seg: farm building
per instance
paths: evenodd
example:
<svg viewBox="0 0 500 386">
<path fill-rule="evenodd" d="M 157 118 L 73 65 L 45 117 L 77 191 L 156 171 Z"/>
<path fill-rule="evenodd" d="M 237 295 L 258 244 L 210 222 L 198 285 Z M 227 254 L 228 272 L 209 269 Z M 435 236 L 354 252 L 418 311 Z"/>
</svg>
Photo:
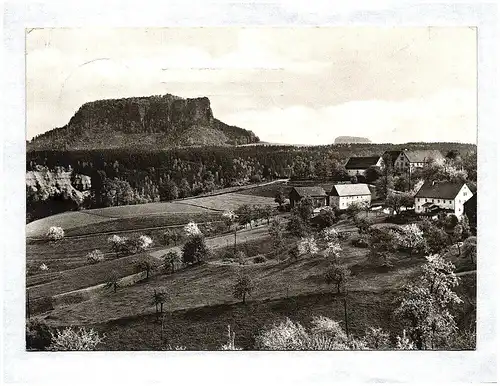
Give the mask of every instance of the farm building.
<svg viewBox="0 0 500 386">
<path fill-rule="evenodd" d="M 400 150 L 395 150 L 397 151 L 386 151 L 382 156 L 383 160 L 387 159 L 388 160 L 390 161 L 390 166 L 393 167 L 395 166 L 395 163 L 399 156 L 400 156 L 401 152 Z"/>
<path fill-rule="evenodd" d="M 378 167 L 382 166 L 382 157 L 378 156 L 360 157 L 353 157 L 349 158 L 349 159 L 345 165 L 345 168 L 350 176 L 364 175 L 365 171 L 372 166 L 378 166 Z"/>
<path fill-rule="evenodd" d="M 394 163 L 394 169 L 405 172 L 414 170 L 416 168 L 420 168 L 426 166 L 424 165 L 431 162 L 434 160 L 443 160 L 444 158 L 439 150 L 412 150 L 414 151 L 403 150 L 398 156 Z"/>
<path fill-rule="evenodd" d="M 438 211 L 448 211 L 455 214 L 459 218 L 464 214 L 464 205 L 473 195 L 471 191 L 465 183 L 443 182 L 438 182 L 426 181 L 415 195 L 415 213 L 432 213 Z"/>
<path fill-rule="evenodd" d="M 477 227 L 477 193 L 475 193 L 469 200 L 465 202 L 464 207 L 464 214 L 468 217 L 471 228 L 476 229 Z"/>
<path fill-rule="evenodd" d="M 357 203 L 365 203 L 370 205 L 371 201 L 371 193 L 369 188 L 367 184 L 360 183 L 356 184 L 334 184 L 330 193 L 330 205 L 336 205 L 340 209 L 346 209 L 350 204 Z"/>
<path fill-rule="evenodd" d="M 311 197 L 315 208 L 321 207 L 329 205 L 329 199 L 328 195 L 323 188 L 315 186 L 311 187 L 293 187 L 289 194 L 290 206 L 292 208 L 303 198 L 307 196 Z"/>
</svg>

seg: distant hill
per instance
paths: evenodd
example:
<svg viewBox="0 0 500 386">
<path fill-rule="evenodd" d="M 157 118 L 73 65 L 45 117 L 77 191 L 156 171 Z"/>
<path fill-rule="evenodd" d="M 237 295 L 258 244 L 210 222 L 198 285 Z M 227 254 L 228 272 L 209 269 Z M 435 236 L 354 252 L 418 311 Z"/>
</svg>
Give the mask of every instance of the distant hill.
<svg viewBox="0 0 500 386">
<path fill-rule="evenodd" d="M 334 142 L 335 144 L 350 143 L 371 143 L 371 141 L 367 138 L 362 137 L 346 136 L 338 136 L 340 137 L 336 137 Z"/>
<path fill-rule="evenodd" d="M 27 150 L 68 150 L 124 148 L 153 149 L 162 149 L 191 146 L 215 146 L 248 144 L 258 142 L 259 138 L 253 132 L 234 126 L 228 125 L 213 117 L 209 99 L 205 97 L 189 99 L 167 94 L 159 96 L 124 98 L 120 99 L 99 100 L 83 104 L 66 125 L 41 134 L 28 143 Z"/>
</svg>

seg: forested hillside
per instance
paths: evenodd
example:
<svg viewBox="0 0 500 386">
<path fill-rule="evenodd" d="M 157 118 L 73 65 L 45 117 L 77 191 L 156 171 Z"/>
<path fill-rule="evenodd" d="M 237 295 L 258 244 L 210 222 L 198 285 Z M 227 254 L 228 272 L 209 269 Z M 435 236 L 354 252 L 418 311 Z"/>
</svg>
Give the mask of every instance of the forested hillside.
<svg viewBox="0 0 500 386">
<path fill-rule="evenodd" d="M 475 145 L 452 143 L 412 143 L 403 145 L 381 144 L 349 144 L 309 147 L 277 146 L 229 147 L 211 147 L 175 149 L 168 151 L 131 152 L 127 150 L 53 151 L 32 151 L 27 153 L 27 170 L 31 171 L 44 166 L 50 170 L 58 168 L 72 169 L 73 173 L 91 176 L 90 198 L 80 205 L 92 207 L 101 207 L 169 200 L 177 198 L 187 197 L 221 188 L 277 178 L 337 180 L 348 180 L 344 164 L 349 157 L 378 154 L 382 155 L 383 151 L 403 148 L 412 149 L 438 149 L 445 155 L 451 150 L 457 151 L 463 158 L 465 167 L 475 171 Z M 47 196 L 39 192 L 35 195 L 28 185 L 28 207 L 33 207 L 33 202 Z"/>
</svg>

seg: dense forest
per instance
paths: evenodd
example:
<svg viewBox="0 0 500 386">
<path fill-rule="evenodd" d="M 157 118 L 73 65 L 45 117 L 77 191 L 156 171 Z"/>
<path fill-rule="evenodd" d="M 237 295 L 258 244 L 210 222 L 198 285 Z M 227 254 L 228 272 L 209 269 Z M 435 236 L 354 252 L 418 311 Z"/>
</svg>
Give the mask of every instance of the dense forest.
<svg viewBox="0 0 500 386">
<path fill-rule="evenodd" d="M 385 144 L 341 144 L 305 147 L 283 146 L 220 147 L 183 148 L 166 151 L 145 151 L 135 152 L 120 149 L 68 151 L 31 151 L 27 153 L 27 171 L 46 170 L 69 170 L 76 175 L 85 175 L 91 177 L 90 195 L 82 202 L 75 205 L 60 205 L 61 197 L 57 197 L 58 207 L 75 209 L 89 207 L 101 207 L 169 200 L 196 195 L 221 188 L 280 178 L 334 180 L 350 180 L 343 165 L 350 156 L 382 155 L 385 150 L 418 149 L 438 149 L 445 155 L 450 152 L 461 157 L 464 169 L 469 169 L 475 180 L 476 145 L 453 143 L 408 143 L 403 145 Z M 29 221 L 44 216 L 41 201 L 53 206 L 52 198 L 41 185 L 35 189 L 27 187 L 27 208 L 30 215 L 30 208 L 37 207 L 38 211 L 36 215 L 29 216 Z M 403 179 L 400 187 L 408 185 Z M 371 182 L 379 176 L 375 173 L 373 178 Z"/>
</svg>

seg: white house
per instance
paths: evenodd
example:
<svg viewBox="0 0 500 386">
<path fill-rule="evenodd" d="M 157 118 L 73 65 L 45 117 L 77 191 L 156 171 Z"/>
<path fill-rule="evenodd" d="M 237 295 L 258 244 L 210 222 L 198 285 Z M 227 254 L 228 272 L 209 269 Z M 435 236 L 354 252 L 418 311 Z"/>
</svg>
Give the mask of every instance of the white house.
<svg viewBox="0 0 500 386">
<path fill-rule="evenodd" d="M 435 160 L 445 159 L 439 150 L 411 150 L 413 151 L 403 150 L 396 159 L 394 163 L 395 170 L 407 172 L 408 170 L 412 171 L 416 168 L 424 167 L 424 165 Z"/>
<path fill-rule="evenodd" d="M 378 156 L 360 157 L 350 157 L 346 164 L 345 163 L 345 168 L 350 176 L 364 175 L 365 171 L 371 166 L 375 166 L 382 167 L 382 157 Z"/>
<path fill-rule="evenodd" d="M 432 213 L 441 210 L 446 210 L 453 213 L 460 219 L 464 213 L 464 203 L 474 195 L 465 183 L 445 182 L 438 182 L 426 181 L 415 195 L 415 213 Z"/>
<path fill-rule="evenodd" d="M 344 210 L 348 208 L 348 206 L 354 203 L 365 203 L 370 206 L 371 202 L 371 193 L 367 184 L 361 183 L 356 184 L 334 184 L 330 193 L 330 206 L 336 206 L 340 209 Z"/>
</svg>

